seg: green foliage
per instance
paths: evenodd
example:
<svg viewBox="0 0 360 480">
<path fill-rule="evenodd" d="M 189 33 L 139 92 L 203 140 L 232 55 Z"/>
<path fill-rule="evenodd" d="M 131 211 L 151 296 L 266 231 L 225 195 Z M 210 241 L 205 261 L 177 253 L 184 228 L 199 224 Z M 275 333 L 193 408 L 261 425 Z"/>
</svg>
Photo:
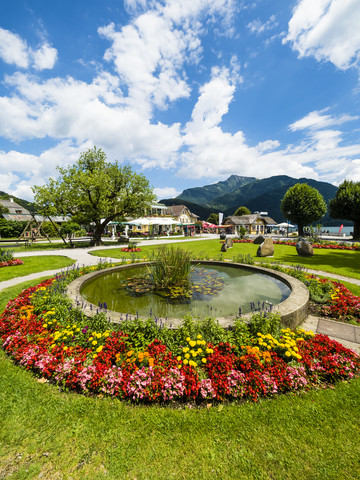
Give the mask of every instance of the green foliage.
<svg viewBox="0 0 360 480">
<path fill-rule="evenodd" d="M 151 280 L 155 288 L 161 289 L 168 288 L 172 286 L 186 286 L 189 282 L 189 277 L 192 270 L 191 260 L 192 256 L 190 252 L 181 248 L 162 246 L 156 251 L 155 260 L 148 268 Z"/>
<path fill-rule="evenodd" d="M 268 312 L 262 312 L 253 314 L 249 323 L 249 330 L 252 335 L 256 335 L 258 332 L 264 334 L 271 334 L 275 338 L 279 338 L 281 327 L 281 319 L 280 314 L 276 313 Z"/>
<path fill-rule="evenodd" d="M 0 218 L 0 233 L 1 237 L 8 238 L 18 238 L 25 228 L 26 224 L 26 222 L 15 221 L 11 220 L 6 220 L 2 218 Z"/>
<path fill-rule="evenodd" d="M 303 280 L 309 291 L 310 299 L 316 303 L 320 304 L 324 304 L 330 299 L 331 293 L 333 289 L 333 285 L 329 282 L 321 283 L 314 278 L 307 280 Z"/>
<path fill-rule="evenodd" d="M 116 325 L 112 324 L 113 325 L 109 325 L 109 321 L 108 318 L 104 312 L 100 312 L 95 315 L 90 317 L 86 317 L 85 321 L 87 326 L 89 327 L 90 331 L 103 332 L 109 329 L 114 330 L 116 329 Z"/>
<path fill-rule="evenodd" d="M 60 231 L 63 236 L 69 236 L 69 237 L 74 234 L 76 234 L 81 231 L 83 231 L 82 227 L 76 222 L 69 220 L 70 221 L 63 222 L 61 225 Z"/>
<path fill-rule="evenodd" d="M 0 248 L 0 262 L 6 262 L 13 259 L 13 250 L 8 249 L 4 249 Z"/>
<path fill-rule="evenodd" d="M 353 237 L 356 239 L 360 239 L 360 182 L 356 182 L 345 180 L 339 187 L 334 198 L 330 200 L 329 204 L 330 216 L 334 218 L 339 218 L 353 221 L 354 225 L 354 233 Z"/>
<path fill-rule="evenodd" d="M 248 323 L 241 317 L 239 317 L 234 320 L 234 324 L 232 332 L 234 340 L 234 342 L 240 349 L 242 345 L 247 345 L 251 343 L 251 338 L 253 338 L 253 334 L 250 331 Z"/>
<path fill-rule="evenodd" d="M 216 225 L 218 225 L 219 219 L 219 214 L 215 213 L 211 213 L 207 220 L 207 222 L 212 223 Z"/>
<path fill-rule="evenodd" d="M 252 213 L 251 212 L 247 207 L 243 206 L 239 206 L 236 211 L 235 211 L 233 215 L 236 216 L 248 215 Z"/>
<path fill-rule="evenodd" d="M 299 230 L 299 235 L 303 235 L 303 227 L 318 220 L 325 215 L 327 209 L 326 204 L 321 194 L 314 188 L 304 183 L 302 184 L 298 183 L 287 190 L 281 202 L 281 210 L 284 216 L 292 222 L 297 223 Z"/>
<path fill-rule="evenodd" d="M 41 228 L 44 233 L 50 237 L 57 237 L 59 234 L 54 225 L 49 221 L 43 223 Z"/>
<path fill-rule="evenodd" d="M 129 165 L 119 166 L 117 162 L 113 163 L 107 162 L 105 153 L 100 149 L 94 148 L 82 153 L 78 161 L 73 165 L 66 168 L 57 167 L 60 175 L 58 179 L 50 179 L 47 185 L 33 187 L 36 205 L 42 213 L 47 214 L 71 215 L 73 220 L 81 224 L 95 223 L 95 230 L 94 235 L 96 244 L 101 244 L 101 235 L 109 222 L 122 215 L 131 216 L 141 215 L 148 204 L 152 202 L 155 197 L 147 179 L 143 175 L 133 172 Z"/>
<path fill-rule="evenodd" d="M 247 230 L 245 226 L 244 228 L 243 224 L 241 227 L 240 225 L 239 234 L 240 238 L 243 238 L 246 234 L 247 236 L 248 231 Z"/>
</svg>

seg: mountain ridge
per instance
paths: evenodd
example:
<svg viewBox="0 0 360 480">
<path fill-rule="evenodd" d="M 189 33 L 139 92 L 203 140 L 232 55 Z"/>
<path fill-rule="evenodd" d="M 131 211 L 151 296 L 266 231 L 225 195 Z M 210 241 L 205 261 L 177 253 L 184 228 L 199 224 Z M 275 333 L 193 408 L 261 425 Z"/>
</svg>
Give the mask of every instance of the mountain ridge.
<svg viewBox="0 0 360 480">
<path fill-rule="evenodd" d="M 269 216 L 279 223 L 285 220 L 280 208 L 281 201 L 288 189 L 297 183 L 306 183 L 320 192 L 328 206 L 330 199 L 336 196 L 337 187 L 329 183 L 306 178 L 296 178 L 285 175 L 278 175 L 260 179 L 235 175 L 231 175 L 228 179 L 211 185 L 186 189 L 178 196 L 172 199 L 160 200 L 170 206 L 172 202 L 184 204 L 194 213 L 198 214 L 202 220 L 206 220 L 205 215 L 215 212 L 223 212 L 225 217 L 232 215 L 239 206 L 246 206 L 251 212 L 258 211 L 267 211 Z M 325 225 L 351 225 L 351 222 L 337 219 L 331 219 L 328 210 L 324 217 L 317 222 Z"/>
</svg>

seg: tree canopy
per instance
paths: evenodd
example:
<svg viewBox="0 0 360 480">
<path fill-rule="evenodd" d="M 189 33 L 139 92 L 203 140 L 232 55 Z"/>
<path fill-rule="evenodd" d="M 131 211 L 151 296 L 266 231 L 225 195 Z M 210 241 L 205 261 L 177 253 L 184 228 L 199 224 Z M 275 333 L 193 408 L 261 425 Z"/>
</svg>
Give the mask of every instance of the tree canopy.
<svg viewBox="0 0 360 480">
<path fill-rule="evenodd" d="M 208 223 L 212 223 L 216 225 L 218 225 L 219 219 L 219 214 L 212 212 L 214 213 L 211 213 L 207 220 Z"/>
<path fill-rule="evenodd" d="M 298 183 L 288 189 L 281 202 L 281 210 L 286 219 L 297 224 L 300 236 L 304 234 L 304 226 L 312 223 L 320 219 L 326 213 L 327 209 L 324 199 L 318 190 L 304 183 Z"/>
<path fill-rule="evenodd" d="M 247 207 L 243 206 L 239 206 L 235 212 L 234 215 L 235 216 L 250 215 L 251 213 L 251 212 Z"/>
<path fill-rule="evenodd" d="M 360 182 L 356 182 L 345 180 L 338 188 L 335 198 L 330 200 L 329 205 L 330 216 L 333 218 L 338 218 L 353 221 L 354 226 L 353 239 L 360 239 Z"/>
<path fill-rule="evenodd" d="M 135 216 L 142 215 L 147 206 L 156 199 L 145 176 L 135 173 L 129 165 L 119 166 L 117 162 L 113 163 L 106 162 L 106 156 L 103 150 L 95 147 L 82 153 L 79 159 L 75 164 L 65 168 L 57 167 L 59 175 L 57 179 L 50 178 L 46 185 L 33 187 L 35 202 L 39 212 L 45 214 L 71 215 L 73 221 L 83 224 L 95 224 L 94 240 L 96 245 L 101 244 L 101 236 L 106 226 L 112 221 L 121 216 Z"/>
</svg>

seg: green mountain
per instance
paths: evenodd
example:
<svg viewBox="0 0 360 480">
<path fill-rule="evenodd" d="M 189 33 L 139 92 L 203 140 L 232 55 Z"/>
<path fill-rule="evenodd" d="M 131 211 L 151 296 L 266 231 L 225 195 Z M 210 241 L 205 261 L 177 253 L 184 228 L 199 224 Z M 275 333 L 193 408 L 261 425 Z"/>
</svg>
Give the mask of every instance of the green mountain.
<svg viewBox="0 0 360 480">
<path fill-rule="evenodd" d="M 185 190 L 176 198 L 180 200 L 204 206 L 211 206 L 215 198 L 224 196 L 229 192 L 239 189 L 243 186 L 256 180 L 254 177 L 244 177 L 235 175 L 231 175 L 227 180 L 218 182 L 218 183 L 201 187 L 190 188 Z"/>
<path fill-rule="evenodd" d="M 201 220 L 206 220 L 211 212 L 223 212 L 225 217 L 234 214 L 235 210 L 240 206 L 246 206 L 251 212 L 260 211 L 266 211 L 275 221 L 279 223 L 285 220 L 280 208 L 281 201 L 288 189 L 297 183 L 306 183 L 319 191 L 328 205 L 330 199 L 335 197 L 337 187 L 329 183 L 316 181 L 312 179 L 302 178 L 298 179 L 283 175 L 275 176 L 263 179 L 257 179 L 253 177 L 244 177 L 231 175 L 227 180 L 211 185 L 184 190 L 176 199 L 161 200 L 168 205 L 175 204 L 186 204 L 190 210 L 200 216 Z M 317 223 L 325 225 L 351 225 L 351 222 L 335 219 L 331 219 L 328 213 Z"/>
<path fill-rule="evenodd" d="M 26 200 L 21 199 L 2 191 L 0 191 L 0 199 L 9 200 L 9 198 L 13 198 L 15 202 L 22 206 L 24 208 L 30 211 L 31 212 L 35 212 L 35 208 L 33 203 Z"/>
</svg>

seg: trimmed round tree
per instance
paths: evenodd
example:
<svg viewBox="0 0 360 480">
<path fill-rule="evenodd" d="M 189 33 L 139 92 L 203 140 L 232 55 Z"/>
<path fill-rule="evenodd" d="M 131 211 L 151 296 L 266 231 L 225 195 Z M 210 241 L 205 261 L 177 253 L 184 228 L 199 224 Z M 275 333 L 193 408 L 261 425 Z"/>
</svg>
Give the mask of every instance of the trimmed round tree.
<svg viewBox="0 0 360 480">
<path fill-rule="evenodd" d="M 252 213 L 251 212 L 247 207 L 243 206 L 239 206 L 236 211 L 235 211 L 233 215 L 236 216 L 248 215 Z"/>
<path fill-rule="evenodd" d="M 47 185 L 33 187 L 35 202 L 40 212 L 49 215 L 70 215 L 72 220 L 80 224 L 94 224 L 94 241 L 96 245 L 101 245 L 101 236 L 109 222 L 124 216 L 136 216 L 143 215 L 145 210 L 156 198 L 145 176 L 135 173 L 129 165 L 120 166 L 117 162 L 111 163 L 106 161 L 106 156 L 103 150 L 95 147 L 81 154 L 79 160 L 73 165 L 64 168 L 58 167 L 60 175 L 57 179 L 50 178 Z"/>
<path fill-rule="evenodd" d="M 299 234 L 301 237 L 304 233 L 304 226 L 308 225 L 322 218 L 326 212 L 327 208 L 323 197 L 318 190 L 305 183 L 298 183 L 288 189 L 281 202 L 281 210 L 285 218 L 298 225 Z"/>
<path fill-rule="evenodd" d="M 213 224 L 218 225 L 219 219 L 219 214 L 215 213 L 211 213 L 207 220 L 208 223 L 212 223 Z"/>
<path fill-rule="evenodd" d="M 329 205 L 330 216 L 333 218 L 351 220 L 354 226 L 353 239 L 360 240 L 360 182 L 356 182 L 345 180 L 338 188 L 335 198 L 330 200 Z"/>
</svg>

